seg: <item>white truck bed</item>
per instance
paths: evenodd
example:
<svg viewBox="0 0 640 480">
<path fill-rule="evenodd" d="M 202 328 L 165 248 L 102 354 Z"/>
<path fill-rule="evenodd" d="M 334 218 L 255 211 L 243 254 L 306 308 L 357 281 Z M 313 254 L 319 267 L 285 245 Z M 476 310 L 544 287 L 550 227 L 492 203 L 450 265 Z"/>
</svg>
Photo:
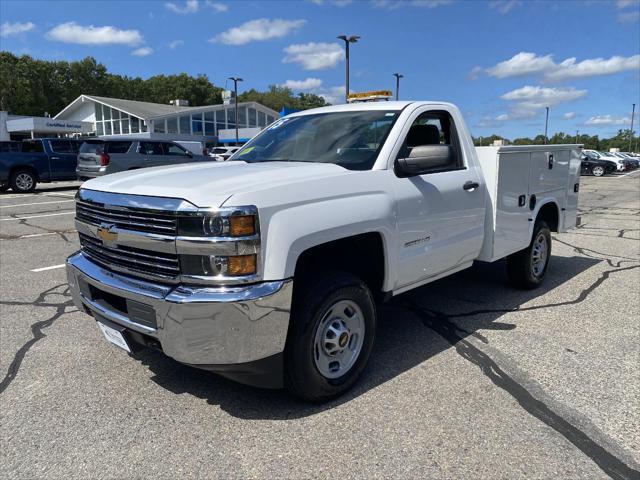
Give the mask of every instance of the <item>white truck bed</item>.
<svg viewBox="0 0 640 480">
<path fill-rule="evenodd" d="M 539 209 L 552 200 L 556 201 L 560 208 L 558 215 L 558 231 L 562 232 L 576 225 L 580 166 L 581 145 L 528 145 L 524 146 L 478 147 L 476 150 L 485 179 L 491 208 L 487 208 L 484 244 L 478 259 L 484 261 L 494 261 L 527 247 L 530 241 L 533 228 L 533 222 Z"/>
</svg>

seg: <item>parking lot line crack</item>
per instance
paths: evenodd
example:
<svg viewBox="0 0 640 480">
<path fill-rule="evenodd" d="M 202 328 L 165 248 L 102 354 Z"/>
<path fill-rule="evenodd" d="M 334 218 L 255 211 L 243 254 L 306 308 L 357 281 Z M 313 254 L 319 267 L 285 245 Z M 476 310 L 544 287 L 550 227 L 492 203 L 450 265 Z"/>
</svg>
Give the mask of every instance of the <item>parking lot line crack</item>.
<svg viewBox="0 0 640 480">
<path fill-rule="evenodd" d="M 69 299 L 61 303 L 48 301 L 48 297 L 56 295 L 66 298 L 70 298 L 70 293 L 67 284 L 60 284 L 44 291 L 40 293 L 36 300 L 32 302 L 6 301 L 0 299 L 0 305 L 10 305 L 31 306 L 47 308 L 55 308 L 54 314 L 49 318 L 35 322 L 30 327 L 33 336 L 17 350 L 4 378 L 0 382 L 0 394 L 2 394 L 16 377 L 26 355 L 33 345 L 42 339 L 46 337 L 42 330 L 50 326 L 58 319 L 64 315 L 78 310 L 66 310 L 68 306 L 73 306 L 73 301 Z M 62 291 L 58 291 L 62 287 L 66 287 Z"/>
<path fill-rule="evenodd" d="M 617 480 L 640 480 L 640 472 L 631 467 L 597 443 L 588 435 L 555 412 L 543 402 L 533 396 L 531 392 L 509 375 L 489 356 L 466 339 L 459 333 L 464 332 L 446 314 L 426 308 L 410 300 L 401 305 L 417 316 L 425 326 L 438 334 L 454 347 L 459 355 L 466 360 L 479 367 L 483 374 L 490 379 L 492 383 L 512 396 L 524 410 L 556 431 L 596 463 L 610 477 Z"/>
</svg>

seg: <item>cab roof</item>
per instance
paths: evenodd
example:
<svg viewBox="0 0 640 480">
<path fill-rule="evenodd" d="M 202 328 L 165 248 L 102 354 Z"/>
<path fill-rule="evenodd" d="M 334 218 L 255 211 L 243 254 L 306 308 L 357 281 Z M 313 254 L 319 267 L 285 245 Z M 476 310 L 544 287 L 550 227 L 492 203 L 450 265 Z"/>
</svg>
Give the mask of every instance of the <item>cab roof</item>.
<svg viewBox="0 0 640 480">
<path fill-rule="evenodd" d="M 453 104 L 447 102 L 429 101 L 377 101 L 375 102 L 360 102 L 345 104 L 334 105 L 306 110 L 286 115 L 289 117 L 302 116 L 312 114 L 316 114 L 336 112 L 363 111 L 400 111 L 409 105 L 422 106 L 426 106 L 430 105 L 439 106 L 446 105 L 453 106 Z"/>
</svg>

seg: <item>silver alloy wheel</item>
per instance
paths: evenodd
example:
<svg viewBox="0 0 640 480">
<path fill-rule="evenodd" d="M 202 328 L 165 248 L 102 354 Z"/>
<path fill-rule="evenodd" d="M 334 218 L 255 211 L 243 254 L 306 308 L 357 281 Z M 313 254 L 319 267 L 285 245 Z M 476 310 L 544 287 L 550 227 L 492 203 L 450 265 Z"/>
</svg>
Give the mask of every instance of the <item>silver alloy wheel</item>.
<svg viewBox="0 0 640 480">
<path fill-rule="evenodd" d="M 313 353 L 315 364 L 318 370 L 325 378 L 332 379 L 339 378 L 348 372 L 356 362 L 361 352 L 365 333 L 364 317 L 361 308 L 354 302 L 350 300 L 341 300 L 329 307 L 324 314 L 316 330 Z"/>
<path fill-rule="evenodd" d="M 533 245 L 531 256 L 531 268 L 535 277 L 540 277 L 544 272 L 546 265 L 548 253 L 548 244 L 547 239 L 544 233 L 540 232 L 537 237 Z"/>
<path fill-rule="evenodd" d="M 26 173 L 21 173 L 16 176 L 15 182 L 18 189 L 23 191 L 31 189 L 33 186 L 33 178 L 30 174 Z"/>
<path fill-rule="evenodd" d="M 605 172 L 603 167 L 601 166 L 595 166 L 594 168 L 593 166 L 592 172 L 594 176 L 603 176 Z"/>
</svg>

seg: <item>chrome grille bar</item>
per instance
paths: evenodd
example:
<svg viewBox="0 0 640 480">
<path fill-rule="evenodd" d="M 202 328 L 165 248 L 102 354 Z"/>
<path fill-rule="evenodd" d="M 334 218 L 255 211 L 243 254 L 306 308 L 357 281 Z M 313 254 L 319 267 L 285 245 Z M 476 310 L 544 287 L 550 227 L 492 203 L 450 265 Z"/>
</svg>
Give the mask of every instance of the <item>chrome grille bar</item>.
<svg viewBox="0 0 640 480">
<path fill-rule="evenodd" d="M 99 226 L 104 223 L 112 224 L 120 228 L 148 233 L 155 233 L 163 235 L 177 235 L 177 220 L 175 216 L 170 214 L 140 212 L 138 211 L 121 208 L 111 208 L 95 204 L 90 204 L 78 201 L 76 203 L 76 210 L 77 218 L 88 223 Z"/>
</svg>

